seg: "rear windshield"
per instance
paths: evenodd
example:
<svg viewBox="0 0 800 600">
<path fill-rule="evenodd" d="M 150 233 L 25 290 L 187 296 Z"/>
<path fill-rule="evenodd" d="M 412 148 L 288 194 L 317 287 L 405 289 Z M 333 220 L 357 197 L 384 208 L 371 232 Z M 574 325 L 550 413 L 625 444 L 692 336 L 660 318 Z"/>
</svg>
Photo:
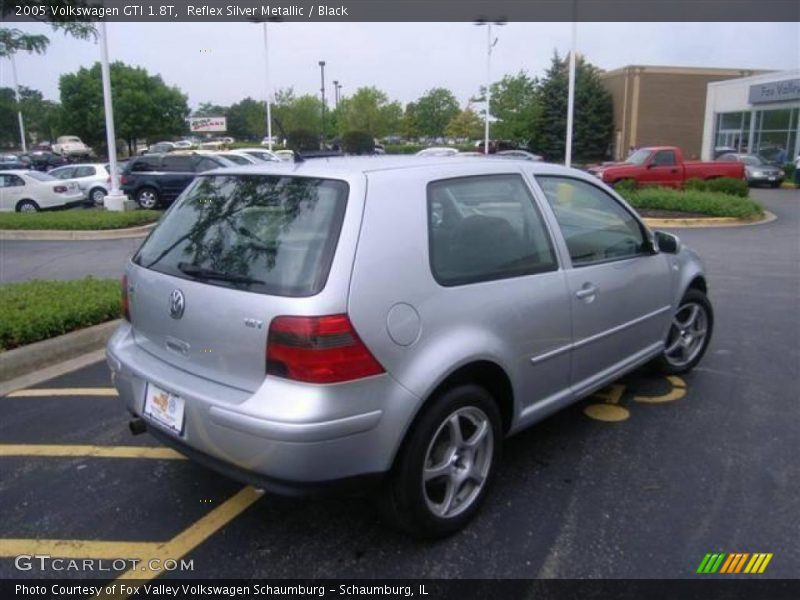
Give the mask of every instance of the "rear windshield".
<svg viewBox="0 0 800 600">
<path fill-rule="evenodd" d="M 142 267 L 183 278 L 201 280 L 210 284 L 281 296 L 312 296 L 324 287 L 339 235 L 349 188 L 345 182 L 323 179 L 277 176 L 218 175 L 200 177 L 168 212 L 132 260 Z"/>
</svg>

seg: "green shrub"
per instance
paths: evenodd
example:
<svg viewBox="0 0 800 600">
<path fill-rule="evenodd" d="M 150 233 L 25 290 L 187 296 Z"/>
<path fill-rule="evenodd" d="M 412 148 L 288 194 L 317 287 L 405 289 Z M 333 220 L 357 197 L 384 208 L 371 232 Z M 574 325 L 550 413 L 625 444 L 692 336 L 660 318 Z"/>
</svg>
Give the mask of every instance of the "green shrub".
<svg viewBox="0 0 800 600">
<path fill-rule="evenodd" d="M 785 174 L 785 179 L 789 181 L 794 181 L 794 176 L 796 171 L 796 167 L 794 163 L 786 163 L 783 167 Z"/>
<path fill-rule="evenodd" d="M 718 178 L 706 180 L 702 180 L 697 178 L 690 178 L 685 182 L 684 189 L 689 190 L 716 192 L 737 196 L 744 198 L 748 197 L 749 193 L 749 188 L 746 181 L 732 178 Z"/>
<path fill-rule="evenodd" d="M 47 211 L 32 213 L 0 213 L 0 229 L 19 230 L 93 230 L 116 229 L 139 226 L 157 221 L 163 212 L 154 210 L 138 210 L 123 212 L 106 211 L 102 209 L 92 210 L 77 210 Z"/>
<path fill-rule="evenodd" d="M 473 145 L 465 144 L 450 146 L 446 144 L 433 144 L 429 145 L 417 144 L 388 144 L 384 146 L 386 154 L 414 154 L 430 146 L 443 147 L 452 147 L 462 152 L 472 152 L 477 151 Z"/>
<path fill-rule="evenodd" d="M 6 350 L 56 336 L 118 318 L 121 308 L 119 281 L 112 279 L 96 279 L 88 277 L 82 280 L 64 281 L 50 281 L 38 280 L 0 285 L 0 351 Z"/>
<path fill-rule="evenodd" d="M 648 187 L 622 193 L 623 197 L 636 209 L 651 209 L 701 214 L 716 217 L 754 218 L 763 214 L 763 208 L 756 202 L 750 199 L 717 192 L 696 190 L 692 189 L 680 190 L 657 187 Z"/>
<path fill-rule="evenodd" d="M 613 186 L 614 188 L 619 194 L 624 195 L 627 193 L 635 191 L 638 187 L 636 181 L 631 179 L 625 179 L 615 183 Z"/>
<path fill-rule="evenodd" d="M 304 129 L 298 129 L 287 132 L 287 148 L 293 150 L 302 152 L 303 151 L 319 150 L 320 146 L 320 139 L 318 134 L 310 130 Z"/>
<path fill-rule="evenodd" d="M 374 139 L 371 134 L 365 131 L 352 130 L 342 134 L 342 148 L 345 153 L 354 154 L 373 154 L 375 147 Z"/>
</svg>

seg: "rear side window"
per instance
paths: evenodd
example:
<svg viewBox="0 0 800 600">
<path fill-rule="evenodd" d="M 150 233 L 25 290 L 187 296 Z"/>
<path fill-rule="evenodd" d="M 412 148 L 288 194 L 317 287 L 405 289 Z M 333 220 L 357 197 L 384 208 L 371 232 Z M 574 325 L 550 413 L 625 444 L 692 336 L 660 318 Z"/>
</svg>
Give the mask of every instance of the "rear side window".
<svg viewBox="0 0 800 600">
<path fill-rule="evenodd" d="M 340 181 L 311 178 L 233 175 L 199 177 L 166 215 L 135 256 L 133 261 L 142 267 L 188 279 L 197 279 L 212 284 L 272 295 L 300 297 L 317 294 L 325 285 L 342 224 L 348 192 L 347 184 Z"/>
<path fill-rule="evenodd" d="M 222 167 L 221 163 L 220 163 L 211 158 L 207 157 L 203 157 L 199 162 L 196 167 L 196 172 L 203 172 Z"/>
<path fill-rule="evenodd" d="M 133 172 L 147 172 L 160 170 L 160 157 L 145 157 L 135 160 L 129 169 Z"/>
<path fill-rule="evenodd" d="M 459 178 L 433 182 L 428 185 L 428 216 L 430 259 L 433 275 L 441 285 L 450 286 L 514 277 L 555 270 L 557 265 L 551 241 L 540 214 L 521 176 L 513 174 Z"/>
<path fill-rule="evenodd" d="M 167 156 L 163 158 L 163 170 L 167 172 L 173 172 L 190 173 L 194 171 L 192 157 L 190 156 Z"/>
</svg>

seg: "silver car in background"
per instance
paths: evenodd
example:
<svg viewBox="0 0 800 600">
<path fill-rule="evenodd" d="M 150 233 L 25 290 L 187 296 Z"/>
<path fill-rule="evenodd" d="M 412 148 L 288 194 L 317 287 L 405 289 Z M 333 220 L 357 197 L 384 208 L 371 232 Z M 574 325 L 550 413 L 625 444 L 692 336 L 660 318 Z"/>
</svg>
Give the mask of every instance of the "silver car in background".
<svg viewBox="0 0 800 600">
<path fill-rule="evenodd" d="M 101 163 L 72 164 L 50 170 L 49 174 L 58 179 L 75 181 L 85 196 L 87 203 L 91 205 L 102 205 L 111 186 L 110 177 L 110 165 Z"/>
<path fill-rule="evenodd" d="M 673 375 L 690 370 L 700 361 L 712 335 L 713 315 L 701 260 L 672 235 L 649 231 L 634 211 L 612 190 L 584 172 L 538 162 L 447 157 L 353 157 L 235 167 L 204 173 L 182 194 L 128 264 L 122 287 L 125 319 L 108 344 L 107 357 L 117 390 L 133 416 L 131 430 L 147 431 L 169 446 L 228 476 L 281 494 L 304 493 L 336 486 L 377 485 L 384 513 L 408 532 L 421 537 L 441 537 L 459 530 L 475 515 L 499 467 L 501 441 L 648 362 Z"/>
</svg>

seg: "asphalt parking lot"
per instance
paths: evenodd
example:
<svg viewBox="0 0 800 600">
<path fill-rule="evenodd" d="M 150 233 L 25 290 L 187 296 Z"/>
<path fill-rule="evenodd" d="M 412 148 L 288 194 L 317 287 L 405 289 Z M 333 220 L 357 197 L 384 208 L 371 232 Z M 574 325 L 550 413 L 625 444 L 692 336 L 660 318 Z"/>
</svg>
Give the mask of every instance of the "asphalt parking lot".
<svg viewBox="0 0 800 600">
<path fill-rule="evenodd" d="M 707 552 L 773 553 L 773 557 L 761 577 L 792 578 L 800 571 L 800 463 L 797 459 L 797 425 L 800 408 L 800 191 L 758 189 L 755 194 L 779 219 L 769 224 L 739 228 L 678 230 L 680 237 L 701 254 L 707 264 L 716 318 L 714 338 L 700 369 L 682 378 L 667 379 L 642 370 L 507 441 L 497 483 L 479 518 L 465 531 L 439 543 L 416 542 L 385 527 L 368 498 L 286 499 L 253 491 L 164 450 L 148 436 L 130 436 L 127 414 L 113 393 L 107 368 L 101 362 L 0 399 L 0 577 L 115 577 L 127 571 L 99 574 L 16 569 L 12 556 L 34 553 L 77 558 L 183 558 L 193 560 L 193 571 L 133 573 L 140 577 L 260 578 L 359 577 L 470 578 L 690 578 Z"/>
</svg>

